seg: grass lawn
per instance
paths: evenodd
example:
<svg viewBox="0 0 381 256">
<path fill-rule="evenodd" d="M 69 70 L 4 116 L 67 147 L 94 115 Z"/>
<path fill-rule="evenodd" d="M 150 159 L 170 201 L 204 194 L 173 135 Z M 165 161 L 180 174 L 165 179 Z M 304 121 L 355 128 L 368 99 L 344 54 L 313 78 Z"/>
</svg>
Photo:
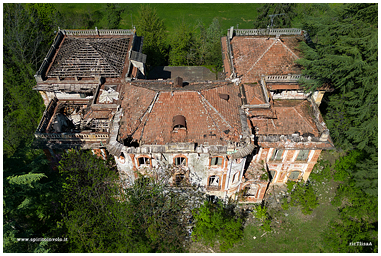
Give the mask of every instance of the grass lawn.
<svg viewBox="0 0 381 256">
<path fill-rule="evenodd" d="M 151 3 L 150 5 L 157 10 L 158 16 L 163 19 L 169 33 L 171 33 L 179 22 L 183 20 L 188 24 L 193 26 L 200 22 L 207 26 L 212 22 L 213 18 L 217 17 L 218 18 L 223 29 L 227 29 L 231 26 L 237 26 L 240 28 L 253 28 L 253 22 L 257 15 L 257 8 L 262 4 L 252 3 L 169 3 Z M 105 17 L 106 3 L 98 3 L 90 4 L 82 3 L 78 4 L 74 3 L 55 4 L 55 6 L 62 13 L 69 11 L 76 13 L 87 13 L 89 14 L 96 11 L 101 11 Z M 121 28 L 128 29 L 132 29 L 132 24 L 136 24 L 138 20 L 138 12 L 140 3 L 120 3 L 119 5 L 125 9 L 125 11 L 122 15 Z M 99 23 L 97 28 L 101 28 L 104 24 L 104 20 Z"/>
</svg>

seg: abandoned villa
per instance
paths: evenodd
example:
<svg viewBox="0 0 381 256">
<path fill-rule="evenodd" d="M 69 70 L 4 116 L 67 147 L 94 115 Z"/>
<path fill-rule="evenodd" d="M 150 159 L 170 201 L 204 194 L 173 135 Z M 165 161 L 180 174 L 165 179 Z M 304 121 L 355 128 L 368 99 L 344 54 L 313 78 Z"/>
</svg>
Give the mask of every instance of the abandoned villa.
<svg viewBox="0 0 381 256">
<path fill-rule="evenodd" d="M 232 29 L 227 30 L 227 36 L 221 38 L 224 79 L 206 79 L 201 75 L 192 75 L 188 67 L 182 67 L 168 77 L 147 80 L 145 67 L 146 55 L 142 53 L 143 39 L 132 30 L 60 30 L 35 77 L 38 84 L 33 88 L 42 95 L 46 108 L 35 134 L 38 147 L 43 148 L 48 157 L 59 151 L 74 148 L 88 149 L 100 156 L 113 155 L 121 177 L 128 177 L 132 181 L 147 169 L 171 165 L 176 171 L 170 179 L 171 186 L 181 186 L 184 182 L 197 186 L 206 193 L 224 199 L 239 196 L 242 203 L 257 203 L 262 201 L 269 187 L 281 185 L 290 180 L 296 181 L 307 180 L 322 150 L 334 148 L 327 128 L 318 108 L 328 87 L 306 93 L 298 83 L 302 70 L 294 61 L 301 57 L 297 46 L 301 40 L 306 40 L 305 31 L 298 29 Z"/>
</svg>

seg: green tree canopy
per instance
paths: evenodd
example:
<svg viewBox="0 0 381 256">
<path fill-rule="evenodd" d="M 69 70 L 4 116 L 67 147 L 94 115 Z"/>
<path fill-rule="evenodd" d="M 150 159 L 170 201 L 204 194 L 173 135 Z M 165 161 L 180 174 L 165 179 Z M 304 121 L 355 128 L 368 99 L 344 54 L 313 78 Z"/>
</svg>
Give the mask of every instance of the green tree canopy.
<svg viewBox="0 0 381 256">
<path fill-rule="evenodd" d="M 243 220 L 241 215 L 234 212 L 233 205 L 229 204 L 224 205 L 221 202 L 213 203 L 206 200 L 203 205 L 193 210 L 193 214 L 195 221 L 195 226 L 191 237 L 196 241 L 200 241 L 207 245 L 213 246 L 218 240 L 221 250 L 225 251 L 231 247 L 243 237 Z"/>
<path fill-rule="evenodd" d="M 335 90 L 334 94 L 328 96 L 325 119 L 336 146 L 346 150 L 351 149 L 363 150 L 367 155 L 350 174 L 355 176 L 357 185 L 369 194 L 377 194 L 378 111 L 378 28 L 377 24 L 378 4 L 345 4 L 341 7 L 330 9 L 322 17 L 305 17 L 304 26 L 311 39 L 310 44 L 302 43 L 301 48 L 305 56 L 297 62 L 304 67 L 303 74 L 314 78 L 308 81 L 301 80 L 307 90 L 313 90 L 324 85 L 331 85 Z"/>
<path fill-rule="evenodd" d="M 61 201 L 64 207 L 64 219 L 62 223 L 67 231 L 69 243 L 69 252 L 131 252 L 135 253 L 166 252 L 186 252 L 188 244 L 187 239 L 188 234 L 187 229 L 190 212 L 189 208 L 197 198 L 197 193 L 179 188 L 175 191 L 168 187 L 168 179 L 166 175 L 172 173 L 170 167 L 164 167 L 145 177 L 140 175 L 133 183 L 128 186 L 119 179 L 115 164 L 112 160 L 106 162 L 89 152 L 72 150 L 62 156 L 59 167 L 63 181 L 63 197 Z M 160 172 L 166 177 L 158 178 Z"/>
<path fill-rule="evenodd" d="M 296 14 L 295 8 L 296 4 L 294 3 L 266 3 L 257 9 L 258 15 L 254 23 L 254 28 L 266 28 L 271 25 L 271 18 L 273 21 L 273 28 L 290 28 L 292 20 Z M 268 15 L 277 15 L 272 18 Z"/>
<path fill-rule="evenodd" d="M 149 69 L 155 66 L 161 66 L 167 64 L 168 54 L 168 48 L 166 40 L 166 31 L 165 26 L 163 20 L 159 18 L 156 9 L 150 7 L 150 5 L 141 5 L 139 12 L 139 18 L 136 27 L 138 36 L 144 36 L 143 53 L 147 55 L 147 65 Z"/>
</svg>

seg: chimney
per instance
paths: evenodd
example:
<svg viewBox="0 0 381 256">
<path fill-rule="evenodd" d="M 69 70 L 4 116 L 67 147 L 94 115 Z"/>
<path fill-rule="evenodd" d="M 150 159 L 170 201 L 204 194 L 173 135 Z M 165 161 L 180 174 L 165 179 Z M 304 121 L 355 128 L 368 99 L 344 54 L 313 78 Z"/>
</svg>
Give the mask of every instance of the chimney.
<svg viewBox="0 0 381 256">
<path fill-rule="evenodd" d="M 179 88 L 183 87 L 183 79 L 180 77 L 176 77 L 174 80 L 174 87 L 181 87 Z"/>
</svg>

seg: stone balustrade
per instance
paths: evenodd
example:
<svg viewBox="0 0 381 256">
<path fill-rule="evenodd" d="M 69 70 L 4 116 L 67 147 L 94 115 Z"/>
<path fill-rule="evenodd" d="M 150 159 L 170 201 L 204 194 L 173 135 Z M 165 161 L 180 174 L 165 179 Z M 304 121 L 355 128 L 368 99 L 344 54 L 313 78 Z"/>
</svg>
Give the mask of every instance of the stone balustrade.
<svg viewBox="0 0 381 256">
<path fill-rule="evenodd" d="M 58 49 L 60 44 L 62 41 L 63 37 L 63 33 L 59 32 L 58 32 L 54 40 L 52 45 L 49 50 L 44 60 L 39 69 L 34 76 L 36 80 L 37 83 L 44 81 L 42 77 L 46 74 L 44 74 L 47 70 L 49 65 L 53 58 L 55 54 L 57 49 Z"/>
<path fill-rule="evenodd" d="M 99 133 L 95 134 L 89 133 L 91 134 L 77 133 L 35 133 L 35 137 L 37 138 L 46 139 L 62 139 L 64 140 L 69 139 L 67 140 L 74 139 L 79 139 L 85 141 L 97 141 L 99 140 L 106 141 L 109 137 L 108 133 Z"/>
<path fill-rule="evenodd" d="M 266 82 L 296 82 L 303 76 L 299 74 L 293 74 L 291 75 L 270 75 L 264 76 L 265 83 Z M 305 79 L 310 79 L 310 77 L 308 76 L 304 76 Z"/>
<path fill-rule="evenodd" d="M 132 35 L 134 34 L 134 30 L 116 29 L 96 29 L 92 30 L 60 30 L 66 35 L 75 36 L 79 36 L 98 35 Z"/>
<path fill-rule="evenodd" d="M 283 28 L 279 29 L 235 29 L 235 35 L 238 36 L 243 36 L 262 35 L 301 35 L 302 31 L 301 29 L 293 28 Z"/>
</svg>

